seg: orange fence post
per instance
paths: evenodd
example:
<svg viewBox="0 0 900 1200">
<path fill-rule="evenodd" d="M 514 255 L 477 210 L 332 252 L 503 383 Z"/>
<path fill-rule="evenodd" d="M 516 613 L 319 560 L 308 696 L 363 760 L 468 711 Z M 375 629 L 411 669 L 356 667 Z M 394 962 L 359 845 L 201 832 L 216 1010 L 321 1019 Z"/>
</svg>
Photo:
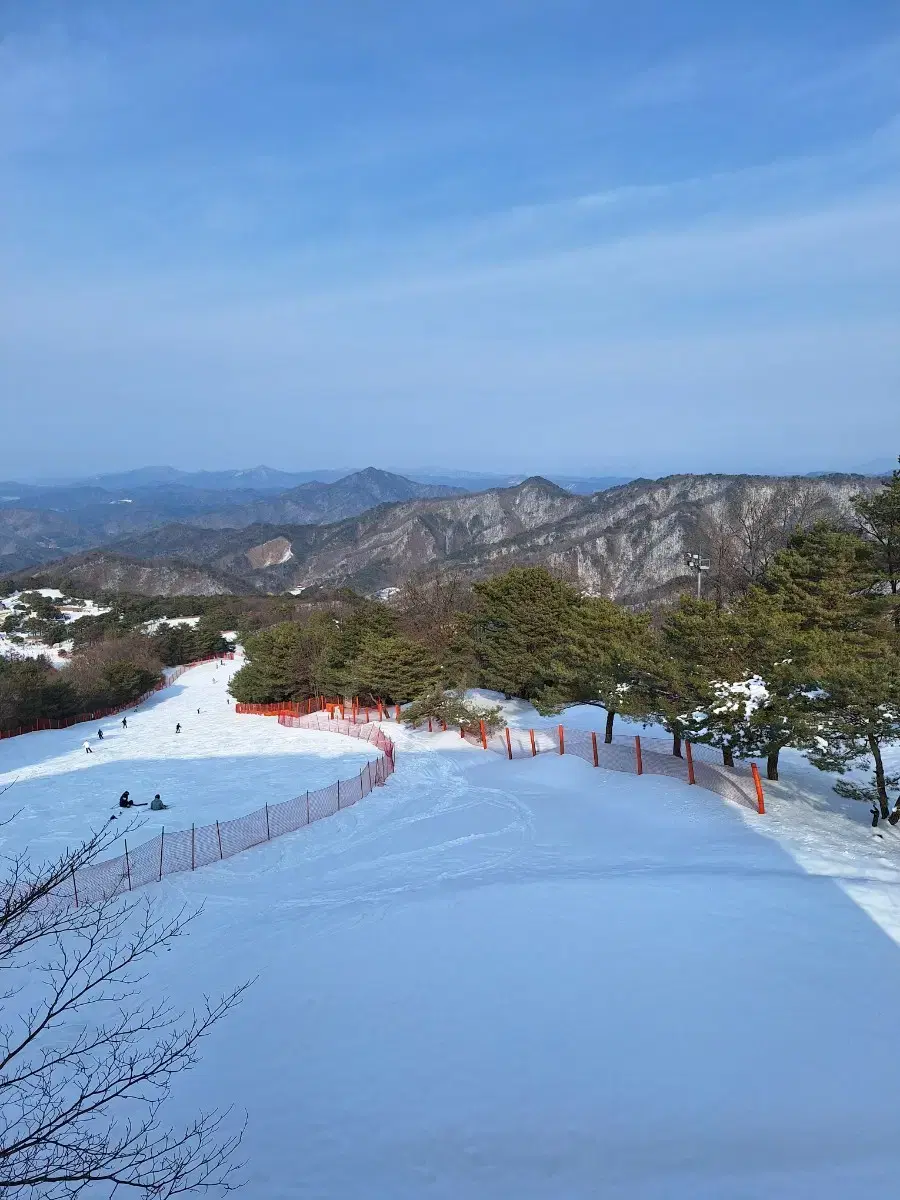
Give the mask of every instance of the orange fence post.
<svg viewBox="0 0 900 1200">
<path fill-rule="evenodd" d="M 398 723 L 401 718 L 401 713 L 400 706 L 398 703 L 395 707 L 395 718 Z"/>
<path fill-rule="evenodd" d="M 433 732 L 432 719 L 429 715 L 428 722 L 428 731 L 429 733 Z"/>
<path fill-rule="evenodd" d="M 565 743 L 564 728 L 561 724 L 558 726 L 559 748 L 560 755 L 565 754 Z"/>
<path fill-rule="evenodd" d="M 485 725 L 483 718 L 479 721 L 480 726 L 480 730 L 482 745 L 484 750 L 487 750 L 487 739 Z"/>
<path fill-rule="evenodd" d="M 507 726 L 505 730 L 506 741 L 508 757 L 511 761 L 513 757 L 509 727 Z"/>
<path fill-rule="evenodd" d="M 537 752 L 534 730 L 530 729 L 529 731 L 532 756 L 536 756 Z"/>
<path fill-rule="evenodd" d="M 696 782 L 695 778 L 692 753 L 692 745 L 688 740 L 685 745 L 688 778 L 688 782 L 691 786 Z"/>
<path fill-rule="evenodd" d="M 763 789 L 758 768 L 755 762 L 751 762 L 751 770 L 756 790 L 758 812 L 761 816 L 765 814 L 765 805 Z"/>
<path fill-rule="evenodd" d="M 592 743 L 593 763 L 594 767 L 599 767 L 598 746 L 596 732 L 592 731 L 591 736 Z"/>
<path fill-rule="evenodd" d="M 641 775 L 643 772 L 642 753 L 640 735 L 635 735 L 636 774 Z"/>
<path fill-rule="evenodd" d="M 465 727 L 462 725 L 460 725 L 460 738 L 463 739 L 465 738 Z"/>
</svg>

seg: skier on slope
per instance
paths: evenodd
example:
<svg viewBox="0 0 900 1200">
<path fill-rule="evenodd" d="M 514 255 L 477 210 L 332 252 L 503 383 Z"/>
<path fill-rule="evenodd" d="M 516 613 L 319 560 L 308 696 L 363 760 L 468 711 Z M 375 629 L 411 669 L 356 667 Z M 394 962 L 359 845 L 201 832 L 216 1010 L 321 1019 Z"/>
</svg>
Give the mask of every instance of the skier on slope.
<svg viewBox="0 0 900 1200">
<path fill-rule="evenodd" d="M 98 733 L 97 735 L 99 740 L 103 740 L 104 736 L 102 729 L 98 729 Z"/>
<path fill-rule="evenodd" d="M 122 723 L 123 728 L 127 728 L 127 717 L 123 716 Z"/>
<path fill-rule="evenodd" d="M 87 754 L 92 754 L 91 744 L 86 740 L 83 743 L 83 748 Z"/>
<path fill-rule="evenodd" d="M 176 734 L 180 734 L 181 730 L 181 726 L 180 722 L 176 723 L 175 732 Z"/>
</svg>

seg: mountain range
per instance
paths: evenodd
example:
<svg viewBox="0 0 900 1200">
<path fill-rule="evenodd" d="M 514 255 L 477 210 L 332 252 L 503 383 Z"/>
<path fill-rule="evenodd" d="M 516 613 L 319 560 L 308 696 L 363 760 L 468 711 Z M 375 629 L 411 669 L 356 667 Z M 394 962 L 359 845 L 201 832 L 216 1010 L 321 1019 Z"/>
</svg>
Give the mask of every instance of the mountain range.
<svg viewBox="0 0 900 1200">
<path fill-rule="evenodd" d="M 44 570 L 60 587 L 116 588 L 154 594 L 245 592 L 274 593 L 305 588 L 350 586 L 370 595 L 399 585 L 412 576 L 447 570 L 472 579 L 524 563 L 547 565 L 588 592 L 607 595 L 627 604 L 644 605 L 677 593 L 691 577 L 685 561 L 689 552 L 728 554 L 734 570 L 754 573 L 766 551 L 780 544 L 792 529 L 821 518 L 847 520 L 854 495 L 880 485 L 878 480 L 866 476 L 830 475 L 819 478 L 730 475 L 676 475 L 657 480 L 638 480 L 584 497 L 537 476 L 510 487 L 388 500 L 331 521 L 323 516 L 391 494 L 393 477 L 370 470 L 344 486 L 320 484 L 315 492 L 298 488 L 271 501 L 255 500 L 240 509 L 243 515 L 315 510 L 319 523 L 270 520 L 222 526 L 219 512 L 112 539 L 102 550 L 70 557 Z"/>
</svg>

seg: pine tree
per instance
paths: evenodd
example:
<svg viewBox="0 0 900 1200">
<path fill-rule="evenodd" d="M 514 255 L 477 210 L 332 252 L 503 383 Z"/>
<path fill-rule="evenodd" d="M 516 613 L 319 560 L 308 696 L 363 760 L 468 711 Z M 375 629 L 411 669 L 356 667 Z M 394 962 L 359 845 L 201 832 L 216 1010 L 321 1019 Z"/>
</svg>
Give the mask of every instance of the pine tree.
<svg viewBox="0 0 900 1200">
<path fill-rule="evenodd" d="M 882 488 L 875 492 L 855 497 L 854 505 L 863 533 L 871 545 L 874 573 L 887 587 L 891 596 L 892 617 L 895 630 L 900 634 L 900 470 L 895 469 Z"/>
<path fill-rule="evenodd" d="M 870 781 L 864 785 L 841 779 L 834 789 L 842 795 L 875 803 L 882 818 L 888 817 L 890 809 L 889 789 L 900 787 L 900 776 L 887 776 L 882 753 L 885 745 L 900 740 L 900 653 L 896 634 L 872 632 L 865 645 L 837 637 L 832 640 L 832 660 L 822 683 L 829 700 L 827 709 L 818 724 L 807 755 L 817 767 L 844 774 L 852 769 L 872 765 Z"/>
<path fill-rule="evenodd" d="M 364 641 L 352 666 L 351 676 L 356 694 L 362 694 L 391 703 L 402 703 L 423 695 L 440 681 L 441 671 L 432 653 L 423 643 L 401 634 L 386 637 L 371 633 Z"/>
<path fill-rule="evenodd" d="M 564 621 L 580 600 L 578 593 L 568 585 L 556 579 L 542 567 L 515 567 L 504 574 L 474 585 L 474 611 L 471 621 L 472 647 L 481 685 L 506 694 L 530 698 L 540 697 L 557 683 L 555 664 L 562 644 Z"/>
<path fill-rule="evenodd" d="M 871 783 L 865 786 L 841 780 L 836 789 L 842 794 L 876 801 L 881 817 L 889 814 L 888 790 L 895 782 L 886 775 L 883 762 L 883 745 L 900 737 L 900 637 L 888 614 L 892 595 L 886 592 L 874 542 L 820 525 L 808 533 L 795 536 L 787 550 L 778 555 L 764 583 L 774 603 L 798 620 L 800 629 L 818 639 L 807 692 L 815 698 L 815 713 L 800 741 L 810 760 L 819 768 L 844 773 L 869 761 L 874 765 Z"/>
<path fill-rule="evenodd" d="M 285 622 L 249 636 L 244 644 L 247 661 L 231 680 L 229 691 L 239 702 L 266 703 L 303 699 L 321 694 L 327 681 L 326 661 L 328 648 L 329 626 L 320 620 L 311 620 L 304 625 L 294 622 Z"/>
<path fill-rule="evenodd" d="M 562 616 L 559 642 L 552 664 L 555 680 L 534 700 L 540 711 L 553 711 L 574 703 L 596 704 L 606 709 L 605 742 L 612 742 L 615 716 L 619 711 L 631 716 L 629 692 L 637 670 L 646 661 L 651 642 L 650 619 L 647 614 L 634 614 L 604 597 L 587 597 L 565 609 Z"/>
</svg>

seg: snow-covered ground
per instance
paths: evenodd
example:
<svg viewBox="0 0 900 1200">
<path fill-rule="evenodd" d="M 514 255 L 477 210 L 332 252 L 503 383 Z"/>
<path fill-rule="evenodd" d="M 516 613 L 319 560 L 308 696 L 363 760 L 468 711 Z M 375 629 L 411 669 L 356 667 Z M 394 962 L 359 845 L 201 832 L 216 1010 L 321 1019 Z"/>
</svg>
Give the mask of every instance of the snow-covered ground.
<svg viewBox="0 0 900 1200">
<path fill-rule="evenodd" d="M 446 734 L 415 734 L 390 727 L 398 743 L 397 774 L 361 804 L 270 844 L 150 889 L 163 910 L 203 902 L 206 908 L 191 937 L 162 957 L 148 986 L 182 1003 L 257 976 L 242 1006 L 209 1041 L 200 1068 L 178 1080 L 170 1117 L 230 1101 L 248 1111 L 246 1197 L 515 1200 L 603 1197 L 645 1200 L 837 1200 L 894 1197 L 900 1164 L 889 1118 L 900 1101 L 900 1079 L 890 1051 L 891 1000 L 900 986 L 900 948 L 862 908 L 849 881 L 862 882 L 890 917 L 900 890 L 900 847 L 825 801 L 830 780 L 798 770 L 769 794 L 772 816 L 763 819 L 673 779 L 605 773 L 569 755 L 507 761 Z M 24 813 L 1 830 L 11 848 L 29 841 L 37 853 L 74 839 L 87 822 L 106 817 L 123 786 L 142 799 L 159 790 L 177 805 L 165 823 L 234 814 L 339 776 L 365 748 L 335 735 L 284 729 L 267 718 L 238 717 L 225 701 L 223 669 L 196 667 L 136 714 L 89 757 L 80 749 L 86 727 L 0 742 L 0 780 L 20 776 L 2 803 Z"/>
<path fill-rule="evenodd" d="M 18 591 L 0 599 L 0 656 L 15 658 L 31 658 L 46 657 L 54 666 L 60 666 L 64 660 L 64 655 L 71 653 L 74 642 L 70 639 L 51 645 L 43 642 L 31 635 L 21 635 L 15 642 L 5 633 L 3 627 L 24 593 Z M 70 598 L 71 602 L 59 603 L 64 622 L 70 624 L 86 616 L 98 616 L 110 611 L 109 607 L 100 606 L 95 601 Z M 52 588 L 30 589 L 51 600 L 62 602 L 65 598 L 62 591 Z"/>
</svg>

